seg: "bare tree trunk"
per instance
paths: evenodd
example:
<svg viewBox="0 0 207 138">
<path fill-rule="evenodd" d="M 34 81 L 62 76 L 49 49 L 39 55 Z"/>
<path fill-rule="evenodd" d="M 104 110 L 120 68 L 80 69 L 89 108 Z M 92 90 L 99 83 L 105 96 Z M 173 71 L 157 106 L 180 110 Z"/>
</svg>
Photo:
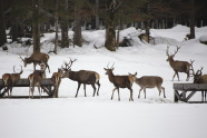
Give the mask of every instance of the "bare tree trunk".
<svg viewBox="0 0 207 138">
<path fill-rule="evenodd" d="M 95 19 L 96 25 L 95 23 L 96 27 L 96 30 L 100 29 L 99 28 L 99 0 L 96 0 L 96 14 Z"/>
<path fill-rule="evenodd" d="M 67 15 L 62 18 L 61 19 L 61 24 L 60 22 L 61 26 L 61 46 L 62 48 L 69 47 L 69 43 L 68 30 L 68 14 L 67 16 L 68 10 L 68 0 L 64 0 L 65 4 L 64 5 L 64 11 L 66 14 Z"/>
<path fill-rule="evenodd" d="M 81 18 L 79 12 L 79 8 L 78 7 L 76 4 L 77 7 L 75 7 L 75 16 L 74 27 L 74 31 L 73 44 L 81 47 L 82 45 L 82 41 L 81 26 Z"/>
<path fill-rule="evenodd" d="M 120 3 L 116 0 L 112 0 L 114 1 L 108 1 L 107 6 L 107 11 L 106 15 L 107 13 L 106 26 L 107 24 L 106 29 L 106 37 L 105 46 L 108 50 L 112 51 L 116 51 L 117 45 L 116 35 L 115 28 L 115 15 L 120 5 Z"/>
<path fill-rule="evenodd" d="M 55 14 L 55 42 L 54 51 L 52 51 L 56 54 L 57 54 L 58 40 L 58 22 L 59 24 L 58 15 L 58 10 L 59 4 L 59 0 L 56 0 Z"/>
<path fill-rule="evenodd" d="M 0 28 L 0 46 L 2 46 L 5 42 L 6 44 L 6 36 L 5 27 L 5 23 L 3 9 L 3 0 L 0 0 L 0 21 L 1 19 Z"/>
<path fill-rule="evenodd" d="M 194 0 L 191 0 L 191 6 L 193 7 L 191 12 L 190 19 L 190 38 L 188 39 L 194 39 L 195 37 L 195 11 L 194 2 L 195 4 Z"/>
<path fill-rule="evenodd" d="M 32 25 L 33 39 L 33 52 L 40 52 L 40 29 L 39 16 L 39 12 L 40 0 L 34 0 L 32 1 L 33 7 L 33 21 Z"/>
</svg>

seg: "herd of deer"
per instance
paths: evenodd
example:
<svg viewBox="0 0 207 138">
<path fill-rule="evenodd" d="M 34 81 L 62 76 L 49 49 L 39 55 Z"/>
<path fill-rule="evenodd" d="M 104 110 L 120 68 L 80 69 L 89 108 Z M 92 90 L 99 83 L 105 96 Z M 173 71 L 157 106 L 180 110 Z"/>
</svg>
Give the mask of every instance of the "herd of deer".
<svg viewBox="0 0 207 138">
<path fill-rule="evenodd" d="M 158 76 L 143 76 L 139 78 L 136 77 L 137 73 L 125 75 L 120 76 L 113 73 L 114 69 L 114 64 L 110 68 L 107 64 L 107 68 L 103 68 L 108 76 L 109 81 L 116 87 L 112 91 L 111 99 L 112 101 L 116 89 L 118 93 L 118 100 L 120 100 L 119 88 L 127 88 L 130 90 L 130 94 L 129 101 L 133 101 L 133 91 L 132 86 L 134 82 L 141 87 L 140 88 L 138 98 L 140 98 L 140 94 L 143 89 L 144 93 L 144 97 L 146 98 L 146 88 L 157 88 L 160 96 L 162 92 L 165 99 L 166 97 L 165 93 L 165 89 L 166 88 L 162 87 L 163 79 Z M 74 81 L 78 81 L 78 86 L 77 91 L 75 97 L 77 97 L 79 89 L 82 83 L 84 86 L 84 96 L 87 97 L 86 90 L 86 85 L 91 85 L 93 89 L 93 96 L 99 95 L 100 84 L 99 79 L 100 81 L 100 76 L 98 72 L 86 70 L 72 71 L 71 68 L 76 59 L 74 60 L 70 59 L 70 61 L 60 68 L 58 68 L 58 71 L 53 73 L 51 78 L 50 78 L 53 84 L 54 89 L 58 90 L 62 78 L 68 78 Z M 41 97 L 41 83 L 42 79 L 46 78 L 46 69 L 50 70 L 48 63 L 49 55 L 44 53 L 33 53 L 30 57 L 24 58 L 20 57 L 23 62 L 25 68 L 29 64 L 34 63 L 34 71 L 27 77 L 30 83 L 29 90 L 29 98 L 34 92 L 34 88 L 37 87 Z M 202 75 L 203 68 L 199 69 L 195 74 L 193 67 L 193 62 L 195 61 L 190 61 L 190 63 L 186 61 L 182 61 L 174 60 L 175 56 L 181 47 L 178 47 L 174 54 L 170 55 L 169 52 L 169 47 L 167 47 L 166 53 L 168 58 L 166 59 L 169 63 L 171 68 L 173 69 L 175 73 L 172 79 L 173 81 L 176 75 L 179 81 L 179 71 L 187 74 L 186 82 L 190 77 L 190 70 L 194 78 L 194 83 L 207 83 L 207 75 Z M 21 67 L 21 71 L 18 73 L 6 73 L 2 75 L 2 79 L 4 83 L 5 88 L 8 88 L 8 96 L 11 96 L 12 88 L 13 84 L 14 84 L 19 80 L 22 73 L 23 73 L 22 66 Z M 36 65 L 40 65 L 40 70 L 36 70 Z M 203 96 L 206 97 L 206 91 Z M 99 87 L 97 91 L 96 85 Z M 15 72 L 15 66 L 14 69 Z"/>
</svg>

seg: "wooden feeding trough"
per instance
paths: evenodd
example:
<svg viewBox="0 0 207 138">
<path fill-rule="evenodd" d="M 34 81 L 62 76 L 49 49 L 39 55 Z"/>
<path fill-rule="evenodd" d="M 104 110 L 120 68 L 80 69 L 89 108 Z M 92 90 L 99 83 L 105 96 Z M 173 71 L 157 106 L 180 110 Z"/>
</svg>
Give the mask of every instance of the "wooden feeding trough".
<svg viewBox="0 0 207 138">
<path fill-rule="evenodd" d="M 45 98 L 50 98 L 55 97 L 55 92 L 56 94 L 55 90 L 52 90 L 53 83 L 52 83 L 51 79 L 43 79 L 41 82 L 41 87 L 44 91 L 45 92 L 47 93 L 47 96 L 41 96 L 42 97 Z M 13 95 L 9 98 L 29 98 L 29 87 L 30 83 L 28 79 L 22 79 L 18 80 L 14 85 L 13 83 L 13 87 L 28 87 L 28 96 L 15 96 Z M 0 98 L 7 98 L 9 97 L 5 96 L 5 92 L 6 93 L 8 89 L 6 88 L 4 88 L 4 84 L 2 79 L 0 79 Z M 40 96 L 34 96 L 34 98 L 40 98 L 40 97 Z M 15 94 L 15 92 L 12 92 L 12 94 Z"/>
<path fill-rule="evenodd" d="M 207 92 L 207 84 L 203 84 L 187 83 L 175 83 L 173 84 L 174 92 L 174 101 L 176 102 L 181 101 L 191 103 L 206 103 L 206 100 L 205 102 L 202 96 L 201 99 L 196 101 L 190 101 L 190 100 L 193 96 L 196 93 L 200 92 L 202 93 Z"/>
</svg>

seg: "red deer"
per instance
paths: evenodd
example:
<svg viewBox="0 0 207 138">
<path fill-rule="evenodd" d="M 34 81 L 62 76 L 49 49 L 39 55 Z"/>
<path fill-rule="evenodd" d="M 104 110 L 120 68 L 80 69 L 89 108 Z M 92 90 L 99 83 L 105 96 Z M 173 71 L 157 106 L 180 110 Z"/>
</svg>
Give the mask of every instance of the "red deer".
<svg viewBox="0 0 207 138">
<path fill-rule="evenodd" d="M 7 90 L 8 96 L 11 96 L 13 84 L 14 84 L 19 80 L 22 73 L 23 73 L 22 66 L 21 67 L 21 71 L 19 73 L 15 73 L 15 67 L 14 65 L 13 70 L 14 73 L 6 73 L 2 75 L 3 83 L 4 81 L 4 86 L 8 88 L 6 88 Z"/>
<path fill-rule="evenodd" d="M 33 63 L 34 65 L 34 70 L 36 70 L 36 65 L 42 63 L 42 62 L 45 63 L 50 73 L 49 64 L 48 66 L 49 55 L 44 53 L 35 53 L 37 52 L 33 53 L 30 57 L 26 58 L 22 58 L 20 55 L 20 57 L 24 64 L 24 67 L 28 66 L 26 65 L 29 64 Z"/>
<path fill-rule="evenodd" d="M 140 98 L 140 94 L 143 89 L 145 96 L 146 99 L 146 88 L 155 88 L 155 87 L 157 88 L 159 92 L 159 96 L 160 96 L 162 91 L 163 91 L 163 97 L 166 98 L 165 92 L 165 88 L 163 86 L 162 88 L 163 79 L 161 77 L 157 76 L 144 76 L 140 78 L 137 78 L 135 82 L 137 83 L 135 84 L 138 84 L 141 88 L 140 87 L 138 98 Z"/>
<path fill-rule="evenodd" d="M 119 102 L 120 100 L 119 88 L 128 88 L 130 91 L 130 96 L 129 101 L 133 101 L 133 92 L 132 85 L 135 79 L 135 77 L 137 73 L 133 74 L 131 74 L 123 76 L 114 75 L 113 72 L 114 68 L 113 66 L 110 68 L 107 66 L 108 67 L 103 69 L 105 70 L 107 75 L 108 75 L 109 80 L 115 87 L 112 91 L 111 100 L 113 100 L 115 90 L 119 91 L 118 92 L 118 98 Z"/>
<path fill-rule="evenodd" d="M 202 74 L 203 66 L 201 69 L 197 71 L 194 75 L 194 83 L 203 84 L 207 84 L 207 74 L 202 75 L 204 74 Z M 202 101 L 206 101 L 206 99 L 207 91 L 202 91 Z"/>
<path fill-rule="evenodd" d="M 52 80 L 55 93 L 53 96 L 54 97 L 58 98 L 56 97 L 58 97 L 58 92 L 59 86 L 61 82 L 61 78 L 62 78 L 64 74 L 63 75 L 63 70 L 62 69 L 58 69 L 58 72 L 54 72 L 51 78 L 51 80 Z"/>
<path fill-rule="evenodd" d="M 41 70 L 34 70 L 34 72 L 29 75 L 28 78 L 30 83 L 29 92 L 29 99 L 32 93 L 32 97 L 33 99 L 33 95 L 35 86 L 39 87 L 38 88 L 39 94 L 41 99 L 41 89 L 40 91 L 41 86 L 41 82 L 44 77 L 45 79 L 46 74 L 45 76 L 46 65 L 43 63 L 41 63 L 40 66 L 41 66 Z"/>
<path fill-rule="evenodd" d="M 100 76 L 97 72 L 93 71 L 86 70 L 72 71 L 71 68 L 72 65 L 76 60 L 77 59 L 73 60 L 70 59 L 69 63 L 65 63 L 65 68 L 62 68 L 65 72 L 63 76 L 64 78 L 68 78 L 74 81 L 77 81 L 78 82 L 78 86 L 77 91 L 75 97 L 79 96 L 78 95 L 78 92 L 81 85 L 82 83 L 84 86 L 84 94 L 85 98 L 87 96 L 86 93 L 86 86 L 87 84 L 92 86 L 94 90 L 93 95 L 94 96 L 95 96 L 97 92 L 97 96 L 99 95 L 100 83 L 99 84 Z M 99 85 L 98 86 L 98 89 L 96 93 L 96 88 L 95 84 Z"/>
<path fill-rule="evenodd" d="M 176 74 L 179 81 L 179 76 L 178 72 L 182 72 L 187 74 L 186 82 L 187 81 L 188 81 L 190 77 L 190 70 L 192 70 L 192 65 L 194 61 L 190 61 L 192 62 L 190 63 L 186 61 L 182 61 L 174 60 L 174 56 L 176 55 L 180 48 L 181 47 L 177 47 L 177 49 L 173 55 L 169 55 L 169 47 L 168 45 L 166 52 L 167 56 L 168 56 L 167 60 L 169 63 L 172 69 L 174 70 L 175 74 L 173 76 L 172 80 L 174 80 L 175 76 L 176 76 Z"/>
</svg>

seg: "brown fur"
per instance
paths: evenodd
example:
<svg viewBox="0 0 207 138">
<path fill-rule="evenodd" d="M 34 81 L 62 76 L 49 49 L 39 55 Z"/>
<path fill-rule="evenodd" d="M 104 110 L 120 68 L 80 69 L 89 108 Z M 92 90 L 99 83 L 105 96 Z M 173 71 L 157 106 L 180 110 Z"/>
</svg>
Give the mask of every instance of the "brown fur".
<svg viewBox="0 0 207 138">
<path fill-rule="evenodd" d="M 52 80 L 55 92 L 56 92 L 54 96 L 55 97 L 57 98 L 58 96 L 58 92 L 59 86 L 61 82 L 61 78 L 63 77 L 63 71 L 60 69 L 58 69 L 58 72 L 54 72 L 51 78 L 51 80 Z"/>
<path fill-rule="evenodd" d="M 95 94 L 99 95 L 100 84 L 99 82 L 100 76 L 97 72 L 93 71 L 86 70 L 74 71 L 66 69 L 65 72 L 66 70 L 64 77 L 66 77 L 70 79 L 78 82 L 78 86 L 77 91 L 75 97 L 79 96 L 78 95 L 78 92 L 81 85 L 82 84 L 84 84 L 84 94 L 85 98 L 87 96 L 86 93 L 86 84 L 88 84 L 92 86 L 94 90 L 93 96 L 95 96 Z M 96 93 L 96 88 L 95 84 L 99 85 L 98 86 L 98 89 Z"/>
<path fill-rule="evenodd" d="M 130 96 L 129 101 L 133 101 L 133 94 L 132 85 L 134 80 L 134 76 L 135 76 L 136 76 L 136 72 L 135 75 L 133 76 L 132 74 L 123 76 L 114 75 L 113 72 L 114 69 L 112 68 L 107 68 L 109 69 L 104 68 L 106 72 L 106 73 L 108 76 L 110 82 L 113 83 L 113 84 L 115 87 L 112 92 L 111 100 L 113 100 L 115 90 L 117 89 L 118 93 L 118 100 L 120 101 L 119 87 L 120 88 L 128 88 L 130 91 Z"/>
<path fill-rule="evenodd" d="M 33 63 L 34 65 L 34 70 L 36 70 L 36 66 L 37 64 L 41 64 L 42 62 L 45 63 L 45 64 L 47 67 L 50 73 L 49 64 L 48 66 L 49 55 L 45 53 L 33 53 L 30 57 L 22 59 L 24 58 L 20 57 L 24 63 L 25 68 L 27 65 L 28 64 L 29 64 Z"/>
<path fill-rule="evenodd" d="M 203 84 L 207 84 L 207 74 L 202 75 L 202 69 L 204 68 L 202 68 L 195 73 L 197 74 L 194 74 L 194 83 Z M 202 101 L 206 101 L 207 91 L 203 91 L 202 94 Z"/>
<path fill-rule="evenodd" d="M 7 90 L 8 96 L 11 96 L 12 92 L 12 90 L 13 84 L 14 84 L 19 80 L 21 75 L 23 72 L 22 68 L 21 66 L 21 71 L 18 73 L 6 73 L 2 75 L 2 78 L 4 83 L 4 87 L 7 87 L 8 91 Z"/>
<path fill-rule="evenodd" d="M 146 97 L 146 88 L 154 88 L 156 87 L 158 89 L 159 93 L 159 95 L 161 95 L 161 91 L 162 89 L 164 98 L 166 98 L 165 93 L 165 88 L 161 86 L 163 82 L 163 79 L 161 77 L 157 76 L 144 76 L 140 78 L 137 78 L 135 82 L 137 83 L 135 84 L 138 84 L 141 88 L 140 87 L 138 98 L 140 98 L 140 94 L 142 90 L 143 90 L 145 94 L 145 99 Z"/>
<path fill-rule="evenodd" d="M 190 77 L 190 70 L 192 70 L 192 63 L 194 62 L 190 63 L 186 61 L 182 61 L 174 60 L 174 57 L 177 53 L 180 48 L 177 47 L 177 51 L 172 55 L 169 55 L 168 51 L 169 47 L 167 49 L 167 53 L 166 51 L 168 57 L 167 60 L 169 63 L 172 69 L 174 70 L 175 74 L 174 74 L 172 79 L 173 81 L 175 77 L 177 74 L 178 81 L 179 79 L 180 81 L 178 72 L 184 73 L 188 74 L 187 75 L 186 81 L 188 81 Z"/>
</svg>

